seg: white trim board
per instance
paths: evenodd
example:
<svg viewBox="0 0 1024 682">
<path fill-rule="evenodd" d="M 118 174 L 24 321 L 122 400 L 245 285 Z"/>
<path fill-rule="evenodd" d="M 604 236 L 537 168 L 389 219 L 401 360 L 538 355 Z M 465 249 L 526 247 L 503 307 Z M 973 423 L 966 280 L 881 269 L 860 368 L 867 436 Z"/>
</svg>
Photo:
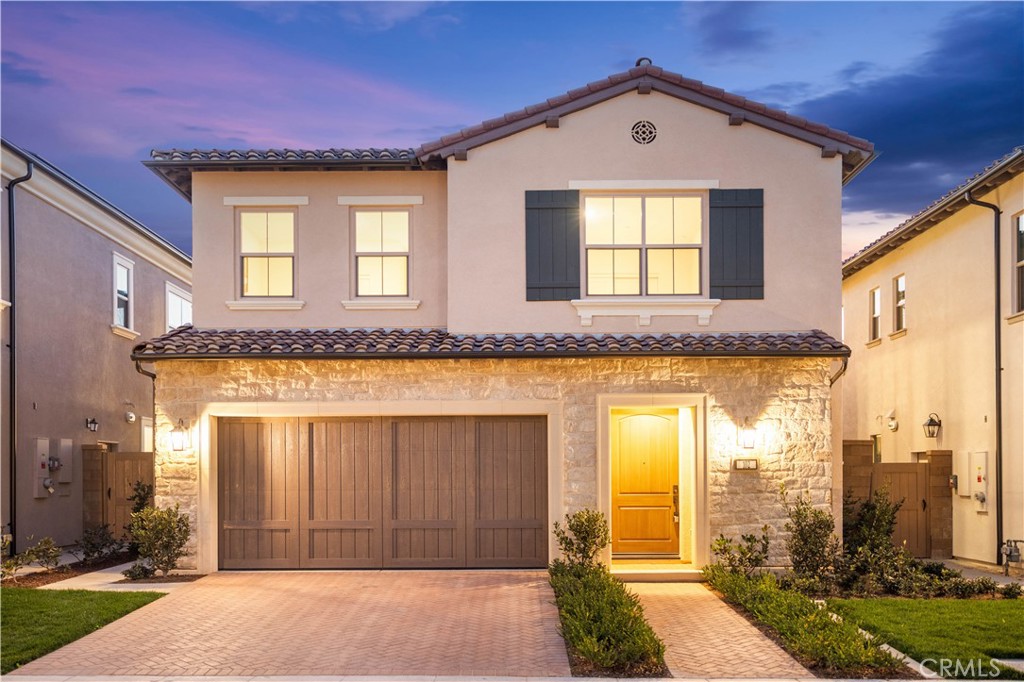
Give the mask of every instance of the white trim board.
<svg viewBox="0 0 1024 682">
<path fill-rule="evenodd" d="M 250 206 L 261 207 L 268 206 L 304 206 L 309 204 L 309 200 L 307 196 L 254 196 L 250 197 L 228 196 L 223 199 L 224 206 Z"/>
<path fill-rule="evenodd" d="M 337 198 L 338 205 L 349 206 L 398 206 L 419 205 L 423 205 L 423 196 L 419 195 L 397 195 L 393 196 L 381 195 L 356 196 L 354 195 L 342 195 Z"/>
<path fill-rule="evenodd" d="M 692 180 L 569 180 L 568 189 L 593 190 L 626 190 L 630 191 L 651 190 L 690 190 L 713 189 L 719 188 L 719 180 L 713 179 L 696 179 Z"/>
</svg>

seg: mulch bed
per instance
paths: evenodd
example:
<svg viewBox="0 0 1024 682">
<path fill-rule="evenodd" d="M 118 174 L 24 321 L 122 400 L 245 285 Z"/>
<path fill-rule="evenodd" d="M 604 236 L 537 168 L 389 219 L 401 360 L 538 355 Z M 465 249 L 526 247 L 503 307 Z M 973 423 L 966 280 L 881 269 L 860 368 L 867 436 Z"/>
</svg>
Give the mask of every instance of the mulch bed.
<svg viewBox="0 0 1024 682">
<path fill-rule="evenodd" d="M 206 576 L 203 574 L 188 574 L 186 575 L 170 575 L 163 577 L 155 576 L 155 577 L 130 580 L 126 578 L 118 581 L 116 583 L 150 584 L 173 583 L 181 583 L 192 582 Z"/>
<path fill-rule="evenodd" d="M 106 559 L 88 564 L 77 562 L 65 565 L 54 571 L 39 571 L 31 573 L 16 575 L 14 579 L 7 579 L 2 582 L 2 586 L 21 587 L 28 587 L 32 588 L 50 584 L 80 575 L 116 566 L 133 561 L 136 558 L 127 551 L 110 557 Z"/>
<path fill-rule="evenodd" d="M 584 658 L 576 653 L 566 644 L 571 673 L 573 677 L 612 678 L 668 678 L 672 676 L 666 664 L 659 669 L 622 671 L 609 671 L 596 667 Z"/>
</svg>

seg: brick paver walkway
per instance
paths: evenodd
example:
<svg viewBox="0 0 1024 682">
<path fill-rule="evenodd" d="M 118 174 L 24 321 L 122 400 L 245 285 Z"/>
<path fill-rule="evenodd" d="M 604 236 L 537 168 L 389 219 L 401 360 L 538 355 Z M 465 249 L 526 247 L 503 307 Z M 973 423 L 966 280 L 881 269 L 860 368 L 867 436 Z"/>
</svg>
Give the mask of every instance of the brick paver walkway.
<svg viewBox="0 0 1024 682">
<path fill-rule="evenodd" d="M 116 675 L 156 676 L 235 675 L 400 675 L 569 676 L 569 666 L 546 573 L 537 571 L 361 571 L 357 572 L 285 572 L 217 573 L 189 585 L 63 648 L 22 667 L 11 675 Z"/>
<path fill-rule="evenodd" d="M 628 586 L 641 597 L 647 619 L 666 645 L 666 662 L 674 677 L 721 678 L 808 678 L 813 675 L 700 583 L 632 583 Z"/>
</svg>

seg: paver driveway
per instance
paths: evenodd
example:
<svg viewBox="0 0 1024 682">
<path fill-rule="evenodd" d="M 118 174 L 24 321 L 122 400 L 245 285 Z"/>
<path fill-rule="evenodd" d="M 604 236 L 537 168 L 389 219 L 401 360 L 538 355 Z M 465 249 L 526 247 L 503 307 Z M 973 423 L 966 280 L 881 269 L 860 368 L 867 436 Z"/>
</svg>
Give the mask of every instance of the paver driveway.
<svg viewBox="0 0 1024 682">
<path fill-rule="evenodd" d="M 569 668 L 563 641 L 557 632 L 558 618 L 545 571 L 478 571 L 219 572 L 173 593 L 57 651 L 24 666 L 11 675 L 269 675 L 394 675 L 569 676 Z"/>
</svg>

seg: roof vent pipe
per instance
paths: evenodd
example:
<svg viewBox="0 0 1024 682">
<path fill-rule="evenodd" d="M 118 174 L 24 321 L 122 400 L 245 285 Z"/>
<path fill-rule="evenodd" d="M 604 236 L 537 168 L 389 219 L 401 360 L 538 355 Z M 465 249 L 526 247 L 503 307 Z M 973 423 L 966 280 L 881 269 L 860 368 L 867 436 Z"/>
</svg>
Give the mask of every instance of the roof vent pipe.
<svg viewBox="0 0 1024 682">
<path fill-rule="evenodd" d="M 637 67 L 646 66 L 650 66 L 654 64 L 651 59 L 647 57 L 641 57 L 636 60 L 635 65 Z"/>
</svg>

